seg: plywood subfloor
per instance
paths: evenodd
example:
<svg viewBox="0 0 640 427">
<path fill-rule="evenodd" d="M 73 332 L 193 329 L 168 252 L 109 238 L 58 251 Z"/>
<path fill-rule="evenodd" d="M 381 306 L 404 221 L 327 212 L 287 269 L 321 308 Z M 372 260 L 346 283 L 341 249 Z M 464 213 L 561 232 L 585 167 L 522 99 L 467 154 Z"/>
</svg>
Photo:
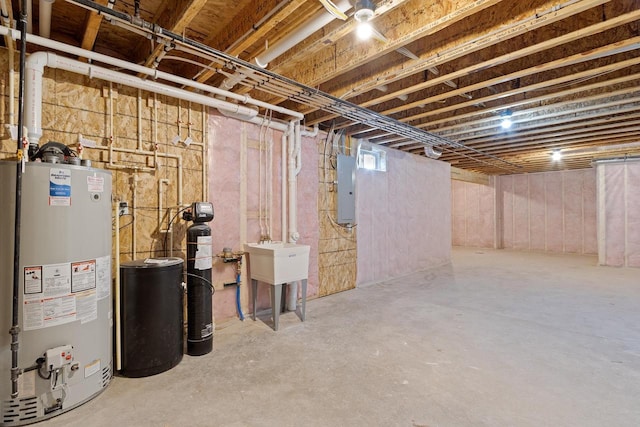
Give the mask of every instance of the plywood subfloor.
<svg viewBox="0 0 640 427">
<path fill-rule="evenodd" d="M 303 324 L 291 313 L 282 316 L 277 334 L 263 321 L 230 322 L 216 332 L 214 353 L 197 358 L 186 356 L 178 366 L 165 373 L 143 379 L 116 378 L 102 395 L 81 407 L 47 422 L 45 427 L 64 426 L 406 426 L 638 426 L 640 415 L 640 270 L 596 267 L 596 257 L 455 249 L 452 265 L 311 301 L 307 307 L 307 321 Z"/>
</svg>

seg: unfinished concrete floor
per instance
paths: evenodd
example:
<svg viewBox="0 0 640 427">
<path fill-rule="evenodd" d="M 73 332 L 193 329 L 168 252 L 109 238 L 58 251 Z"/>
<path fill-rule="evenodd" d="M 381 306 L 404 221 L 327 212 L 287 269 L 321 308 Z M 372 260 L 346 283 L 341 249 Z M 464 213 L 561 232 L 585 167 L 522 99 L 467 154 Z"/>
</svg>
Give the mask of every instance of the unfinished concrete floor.
<svg viewBox="0 0 640 427">
<path fill-rule="evenodd" d="M 395 280 L 311 301 L 307 307 L 307 321 L 301 324 L 292 312 L 282 316 L 278 333 L 261 321 L 231 322 L 216 332 L 213 353 L 200 357 L 187 357 L 174 369 L 152 377 L 133 379 L 116 377 L 103 395 L 68 413 L 42 423 L 44 427 L 99 426 L 531 426 L 640 426 L 640 270 L 595 267 L 596 257 L 552 255 L 485 250 L 458 249 L 453 251 L 453 264 Z"/>
</svg>

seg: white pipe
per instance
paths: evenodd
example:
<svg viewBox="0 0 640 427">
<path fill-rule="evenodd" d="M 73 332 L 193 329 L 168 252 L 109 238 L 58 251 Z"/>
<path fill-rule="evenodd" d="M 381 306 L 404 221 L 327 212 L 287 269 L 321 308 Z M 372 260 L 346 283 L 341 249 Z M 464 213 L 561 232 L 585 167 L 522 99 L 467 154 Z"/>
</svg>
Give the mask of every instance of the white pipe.
<svg viewBox="0 0 640 427">
<path fill-rule="evenodd" d="M 296 123 L 295 136 L 296 136 L 295 141 L 295 160 L 296 162 L 295 173 L 296 177 L 300 172 L 302 167 L 301 150 L 301 136 L 300 123 L 298 122 Z"/>
<path fill-rule="evenodd" d="M 289 219 L 288 234 L 290 243 L 295 243 L 299 238 L 299 234 L 297 230 L 297 212 L 296 208 L 297 200 L 296 158 L 295 154 L 296 146 L 296 141 L 299 136 L 300 129 L 299 122 L 296 122 L 293 126 L 293 130 L 289 136 L 288 153 L 288 166 L 287 170 L 288 182 L 288 194 L 289 210 L 288 208 Z"/>
<path fill-rule="evenodd" d="M 138 150 L 143 150 L 142 143 L 143 130 L 142 127 L 142 93 L 140 89 L 138 89 L 137 96 L 137 146 Z M 154 167 L 158 167 L 155 164 Z"/>
<path fill-rule="evenodd" d="M 27 59 L 26 71 L 29 84 L 25 92 L 25 122 L 29 130 L 30 143 L 37 143 L 42 135 L 41 122 L 42 108 L 42 77 L 45 65 L 54 68 L 61 69 L 79 74 L 87 75 L 91 78 L 96 78 L 111 82 L 121 83 L 128 86 L 179 99 L 187 100 L 249 116 L 257 114 L 256 110 L 203 95 L 161 84 L 145 79 L 59 56 L 51 52 L 36 52 Z"/>
<path fill-rule="evenodd" d="M 256 106 L 260 108 L 264 108 L 287 115 L 300 120 L 304 119 L 304 114 L 282 107 L 277 106 L 252 98 L 248 95 L 243 95 L 223 90 L 218 88 L 164 72 L 151 68 L 135 64 L 91 51 L 66 44 L 31 34 L 27 34 L 27 42 L 92 60 L 137 73 L 152 77 L 155 80 L 159 79 L 194 88 L 216 95 L 218 95 L 241 102 L 242 103 Z M 15 40 L 19 40 L 21 36 L 20 32 L 5 26 L 0 26 L 0 36 L 8 35 Z M 227 103 L 227 110 L 232 111 L 236 111 L 235 104 Z M 220 105 L 221 109 L 226 106 Z"/>
<path fill-rule="evenodd" d="M 318 124 L 315 124 L 311 131 L 304 129 L 301 132 L 301 136 L 306 137 L 316 137 L 319 133 L 319 128 Z"/>
<path fill-rule="evenodd" d="M 309 21 L 305 23 L 296 30 L 274 44 L 266 51 L 260 55 L 254 58 L 257 65 L 263 68 L 267 67 L 269 62 L 278 57 L 317 31 L 324 27 L 336 18 L 336 17 L 324 9 L 312 17 Z M 341 0 L 336 5 L 339 10 L 344 12 L 350 9 L 352 4 L 347 0 Z"/>
<path fill-rule="evenodd" d="M 170 232 L 169 228 L 165 229 L 162 228 L 163 203 L 163 189 L 164 185 L 170 185 L 170 179 L 160 179 L 158 182 L 158 202 L 159 200 L 158 207 L 158 230 L 160 234 Z"/>
<path fill-rule="evenodd" d="M 281 214 L 281 238 L 282 242 L 286 242 L 287 238 L 287 181 L 284 179 L 287 168 L 287 146 L 286 146 L 289 130 L 285 129 L 282 133 L 281 142 Z"/>
<path fill-rule="evenodd" d="M 27 24 L 27 32 L 30 34 L 34 33 L 33 32 L 33 21 L 32 16 L 33 18 L 33 13 L 32 0 L 27 0 L 26 12 Z"/>
<path fill-rule="evenodd" d="M 56 0 L 39 0 L 39 35 L 42 37 L 49 38 L 50 36 L 51 23 L 52 11 L 53 4 Z"/>
<path fill-rule="evenodd" d="M 132 202 L 131 213 L 132 221 L 131 219 L 132 233 L 132 258 L 134 261 L 137 257 L 137 213 L 136 215 L 137 207 L 137 185 L 139 178 L 137 172 L 132 176 Z"/>
</svg>

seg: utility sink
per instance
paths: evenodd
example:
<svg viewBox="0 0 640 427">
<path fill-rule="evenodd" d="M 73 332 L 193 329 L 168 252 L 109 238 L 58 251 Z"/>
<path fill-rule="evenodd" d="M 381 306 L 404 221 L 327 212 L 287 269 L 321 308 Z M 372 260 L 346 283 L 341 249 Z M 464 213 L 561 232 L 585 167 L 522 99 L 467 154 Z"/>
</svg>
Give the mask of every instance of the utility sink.
<svg viewBox="0 0 640 427">
<path fill-rule="evenodd" d="M 310 246 L 290 243 L 277 242 L 273 243 L 249 243 L 244 245 L 245 250 L 249 255 L 251 279 L 254 279 L 271 284 L 279 284 L 288 283 L 300 280 L 304 280 L 308 278 L 308 270 Z"/>
</svg>

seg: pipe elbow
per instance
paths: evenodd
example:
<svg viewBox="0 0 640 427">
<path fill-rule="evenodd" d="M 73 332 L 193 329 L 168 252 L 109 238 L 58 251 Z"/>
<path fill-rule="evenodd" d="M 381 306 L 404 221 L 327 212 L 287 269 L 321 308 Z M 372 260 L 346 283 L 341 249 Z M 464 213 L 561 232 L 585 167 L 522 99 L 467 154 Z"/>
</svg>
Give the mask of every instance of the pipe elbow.
<svg viewBox="0 0 640 427">
<path fill-rule="evenodd" d="M 39 51 L 31 54 L 26 60 L 26 68 L 43 73 L 45 66 L 54 67 L 55 63 L 54 59 L 56 55 L 50 52 Z"/>
</svg>

